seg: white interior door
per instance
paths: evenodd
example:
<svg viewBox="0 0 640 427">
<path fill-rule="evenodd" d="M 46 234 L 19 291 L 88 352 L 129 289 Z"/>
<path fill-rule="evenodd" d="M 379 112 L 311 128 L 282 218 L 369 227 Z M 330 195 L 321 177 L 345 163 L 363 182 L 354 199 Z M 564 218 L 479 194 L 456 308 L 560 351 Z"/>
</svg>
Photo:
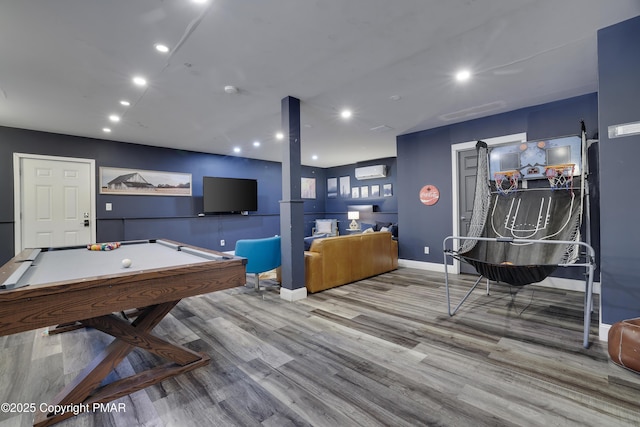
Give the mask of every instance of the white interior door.
<svg viewBox="0 0 640 427">
<path fill-rule="evenodd" d="M 20 210 L 16 215 L 16 253 L 25 248 L 70 246 L 87 244 L 95 241 L 95 213 L 93 207 L 95 203 L 95 168 L 93 160 L 25 155 L 18 155 L 13 164 L 18 163 L 19 183 L 18 200 L 15 208 Z"/>
</svg>

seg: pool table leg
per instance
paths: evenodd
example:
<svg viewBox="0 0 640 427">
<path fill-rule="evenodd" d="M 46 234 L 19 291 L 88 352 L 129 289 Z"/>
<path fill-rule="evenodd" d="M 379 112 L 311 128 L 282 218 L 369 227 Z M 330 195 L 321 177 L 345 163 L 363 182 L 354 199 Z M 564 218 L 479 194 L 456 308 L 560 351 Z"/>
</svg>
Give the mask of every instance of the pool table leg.
<svg viewBox="0 0 640 427">
<path fill-rule="evenodd" d="M 206 354 L 193 351 L 185 347 L 173 344 L 151 334 L 151 330 L 164 318 L 180 300 L 151 306 L 144 308 L 141 313 L 131 324 L 112 314 L 80 321 L 85 326 L 91 326 L 116 338 L 70 383 L 53 398 L 51 405 L 76 405 L 82 403 L 90 408 L 95 404 L 107 402 L 137 391 L 168 378 L 207 364 L 211 360 Z M 99 387 L 103 380 L 136 346 L 172 361 L 171 362 L 113 382 L 109 384 Z M 53 424 L 73 416 L 73 411 L 62 414 L 48 413 L 38 413 L 34 420 L 34 426 L 42 427 Z"/>
<path fill-rule="evenodd" d="M 80 329 L 84 327 L 80 322 L 69 322 L 71 323 L 66 323 L 57 325 L 53 327 L 48 330 L 48 335 L 54 335 L 67 332 L 74 330 Z"/>
</svg>

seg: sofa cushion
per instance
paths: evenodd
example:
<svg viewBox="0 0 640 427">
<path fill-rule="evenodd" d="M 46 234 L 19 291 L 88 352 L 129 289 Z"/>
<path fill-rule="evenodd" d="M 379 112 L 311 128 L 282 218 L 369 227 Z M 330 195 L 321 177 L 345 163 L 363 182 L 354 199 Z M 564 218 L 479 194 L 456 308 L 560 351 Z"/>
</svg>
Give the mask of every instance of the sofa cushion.
<svg viewBox="0 0 640 427">
<path fill-rule="evenodd" d="M 376 222 L 374 230 L 375 231 L 381 231 L 382 227 L 386 227 L 387 228 L 391 226 L 392 224 L 391 222 L 377 221 Z"/>
<path fill-rule="evenodd" d="M 336 220 L 330 219 L 316 219 L 316 225 L 315 234 L 326 234 L 331 235 L 336 233 L 335 228 L 337 224 Z"/>
<path fill-rule="evenodd" d="M 393 237 L 396 238 L 398 237 L 398 225 L 396 224 L 392 224 L 389 228 L 389 230 L 387 231 L 391 232 Z"/>
<path fill-rule="evenodd" d="M 328 237 L 328 234 L 317 234 L 312 236 L 304 238 L 304 250 L 307 251 L 309 250 L 314 240 L 323 238 Z"/>
</svg>

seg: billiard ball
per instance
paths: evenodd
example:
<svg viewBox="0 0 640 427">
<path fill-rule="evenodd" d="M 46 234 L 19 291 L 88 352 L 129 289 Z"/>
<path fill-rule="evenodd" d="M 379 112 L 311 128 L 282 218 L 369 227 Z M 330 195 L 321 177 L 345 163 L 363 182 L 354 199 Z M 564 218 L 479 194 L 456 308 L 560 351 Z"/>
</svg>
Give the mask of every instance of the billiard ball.
<svg viewBox="0 0 640 427">
<path fill-rule="evenodd" d="M 132 262 L 131 261 L 130 259 L 123 259 L 122 261 L 122 265 L 125 269 L 126 268 L 130 267 Z"/>
</svg>

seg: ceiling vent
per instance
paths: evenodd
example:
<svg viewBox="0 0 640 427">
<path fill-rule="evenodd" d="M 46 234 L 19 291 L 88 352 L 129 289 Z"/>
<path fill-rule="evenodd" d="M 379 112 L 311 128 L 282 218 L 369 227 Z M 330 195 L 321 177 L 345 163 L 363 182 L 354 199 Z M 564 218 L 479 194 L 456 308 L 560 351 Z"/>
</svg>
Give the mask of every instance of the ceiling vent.
<svg viewBox="0 0 640 427">
<path fill-rule="evenodd" d="M 373 127 L 369 129 L 371 131 L 380 133 L 389 131 L 393 129 L 392 127 L 385 125 L 381 125 L 379 126 Z"/>
<path fill-rule="evenodd" d="M 355 176 L 357 180 L 363 180 L 379 178 L 383 178 L 387 176 L 387 170 L 385 165 L 372 165 L 374 166 L 361 167 L 355 169 Z"/>
<path fill-rule="evenodd" d="M 472 107 L 461 110 L 454 112 L 444 114 L 438 117 L 440 120 L 445 121 L 459 120 L 486 113 L 505 108 L 506 104 L 504 101 L 495 101 L 490 103 Z"/>
</svg>

